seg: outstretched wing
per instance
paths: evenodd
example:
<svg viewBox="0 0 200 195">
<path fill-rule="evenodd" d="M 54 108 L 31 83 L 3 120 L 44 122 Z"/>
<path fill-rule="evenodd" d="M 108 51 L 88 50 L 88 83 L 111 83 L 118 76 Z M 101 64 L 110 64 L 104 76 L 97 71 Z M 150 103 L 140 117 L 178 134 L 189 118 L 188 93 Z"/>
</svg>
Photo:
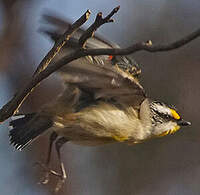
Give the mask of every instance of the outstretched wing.
<svg viewBox="0 0 200 195">
<path fill-rule="evenodd" d="M 136 79 L 129 73 L 122 70 L 116 65 L 112 66 L 110 62 L 105 62 L 104 64 L 100 64 L 94 61 L 94 64 L 89 63 L 87 59 L 84 58 L 80 64 L 75 61 L 65 66 L 60 73 L 65 83 L 69 83 L 78 86 L 80 89 L 93 95 L 95 99 L 112 100 L 116 101 L 116 103 L 129 105 L 136 106 L 140 105 L 145 98 L 145 92 L 143 88 L 139 83 L 137 79 Z"/>
<path fill-rule="evenodd" d="M 136 107 L 140 105 L 145 98 L 145 92 L 143 88 L 139 83 L 137 78 L 139 69 L 137 63 L 133 60 L 126 56 L 104 56 L 97 56 L 93 57 L 89 56 L 76 60 L 70 63 L 65 66 L 59 71 L 64 82 L 68 84 L 72 84 L 76 86 L 83 91 L 92 94 L 95 99 L 102 99 L 108 101 L 112 100 L 119 104 L 131 105 Z M 47 30 L 41 30 L 50 36 L 53 40 L 57 40 L 59 36 L 64 30 L 72 24 L 56 17 L 52 16 L 45 15 L 44 18 L 48 23 L 53 24 L 57 29 L 53 31 Z M 119 47 L 118 45 L 108 42 L 98 36 L 93 36 L 95 37 L 89 39 L 86 44 L 86 47 L 91 48 L 114 48 Z M 76 42 L 78 38 L 82 35 L 84 31 L 83 29 L 79 29 L 72 37 L 72 41 Z M 69 48 L 65 48 L 66 52 L 68 52 Z"/>
</svg>

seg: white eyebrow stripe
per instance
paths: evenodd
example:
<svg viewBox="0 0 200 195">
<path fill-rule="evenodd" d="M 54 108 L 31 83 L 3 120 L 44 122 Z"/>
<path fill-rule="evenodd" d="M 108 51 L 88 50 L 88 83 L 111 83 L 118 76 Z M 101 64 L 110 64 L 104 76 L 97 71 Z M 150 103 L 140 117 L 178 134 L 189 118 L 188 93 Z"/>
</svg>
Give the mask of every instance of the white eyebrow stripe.
<svg viewBox="0 0 200 195">
<path fill-rule="evenodd" d="M 172 116 L 172 114 L 170 108 L 159 105 L 156 105 L 158 111 L 162 113 L 167 114 L 171 116 Z"/>
</svg>

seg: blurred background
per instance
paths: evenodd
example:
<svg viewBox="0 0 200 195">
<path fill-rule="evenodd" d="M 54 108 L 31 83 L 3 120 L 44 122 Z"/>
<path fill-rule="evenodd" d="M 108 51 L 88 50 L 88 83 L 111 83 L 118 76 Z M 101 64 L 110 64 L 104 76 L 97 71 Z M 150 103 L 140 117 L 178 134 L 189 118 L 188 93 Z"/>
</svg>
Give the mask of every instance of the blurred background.
<svg viewBox="0 0 200 195">
<path fill-rule="evenodd" d="M 183 128 L 174 135 L 152 140 L 145 143 L 132 146 L 121 144 L 108 145 L 99 147 L 85 147 L 69 144 L 63 146 L 62 153 L 68 175 L 67 182 L 58 194 L 79 195 L 120 195 L 124 194 L 139 195 L 173 195 L 177 194 L 188 195 L 200 195 L 200 126 L 199 118 L 200 106 L 199 100 L 200 94 L 199 86 L 200 78 L 200 68 L 199 63 L 200 59 L 199 50 L 200 38 L 177 50 L 160 53 L 137 52 L 133 56 L 142 68 L 142 76 L 141 81 L 149 96 L 155 99 L 159 99 L 168 103 L 176 105 L 183 118 L 192 122 L 192 127 Z M 200 0 L 176 0 L 172 1 L 164 0 L 103 0 L 99 1 L 91 0 L 58 0 L 0 0 L 0 7 L 0 105 L 4 105 L 13 95 L 19 89 L 28 81 L 35 68 L 52 46 L 52 42 L 38 32 L 43 14 L 54 13 L 62 17 L 69 18 L 74 21 L 78 18 L 88 9 L 92 10 L 92 15 L 87 25 L 92 22 L 97 12 L 101 11 L 106 14 L 116 6 L 121 5 L 119 13 L 114 16 L 115 23 L 105 25 L 99 29 L 98 33 L 102 35 L 107 39 L 116 42 L 124 47 L 139 41 L 145 41 L 150 39 L 155 43 L 168 43 L 176 40 L 199 28 L 199 14 Z M 42 137 L 24 151 L 19 152 L 9 145 L 8 130 L 8 121 L 1 125 L 0 132 L 0 194 L 18 195 L 48 195 L 53 194 L 53 189 L 57 180 L 54 176 L 49 184 L 45 186 L 37 184 L 43 174 L 40 167 L 34 166 L 35 161 L 45 161 L 48 144 L 48 136 Z M 36 111 L 43 104 L 51 101 L 61 91 L 60 83 L 54 74 L 40 85 L 26 101 L 22 107 L 23 112 Z M 59 169 L 55 155 L 52 162 L 52 169 Z"/>
</svg>

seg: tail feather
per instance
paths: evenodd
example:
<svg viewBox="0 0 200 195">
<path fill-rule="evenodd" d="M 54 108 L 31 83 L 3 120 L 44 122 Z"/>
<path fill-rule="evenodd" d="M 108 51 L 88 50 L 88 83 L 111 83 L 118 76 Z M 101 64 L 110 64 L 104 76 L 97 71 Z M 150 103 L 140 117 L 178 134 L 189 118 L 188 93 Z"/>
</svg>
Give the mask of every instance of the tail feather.
<svg viewBox="0 0 200 195">
<path fill-rule="evenodd" d="M 21 150 L 34 140 L 49 128 L 53 125 L 53 123 L 50 117 L 44 116 L 39 116 L 34 113 L 32 114 L 27 114 L 23 116 L 20 118 L 15 119 L 9 123 L 12 128 L 9 133 L 10 141 L 11 144 L 15 146 L 16 149 Z"/>
<path fill-rule="evenodd" d="M 31 114 L 21 115 L 15 115 L 12 119 L 12 121 L 10 121 L 10 127 L 13 128 L 21 126 L 28 122 L 31 118 L 32 119 L 35 114 L 36 113 L 29 113 Z"/>
</svg>

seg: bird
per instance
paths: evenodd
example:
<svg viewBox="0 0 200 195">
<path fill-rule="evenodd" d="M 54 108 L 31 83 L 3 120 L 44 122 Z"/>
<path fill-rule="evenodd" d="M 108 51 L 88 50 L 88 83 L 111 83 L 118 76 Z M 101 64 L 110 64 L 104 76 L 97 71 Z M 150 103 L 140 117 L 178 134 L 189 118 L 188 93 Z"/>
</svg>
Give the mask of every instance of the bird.
<svg viewBox="0 0 200 195">
<path fill-rule="evenodd" d="M 43 183 L 47 183 L 49 173 L 59 176 L 61 179 L 58 183 L 56 189 L 59 190 L 66 179 L 66 173 L 61 156 L 60 149 L 66 142 L 70 142 L 81 145 L 92 146 L 121 142 L 131 145 L 143 142 L 150 139 L 167 135 L 173 134 L 183 126 L 187 126 L 191 124 L 190 122 L 183 120 L 177 109 L 161 101 L 154 100 L 148 96 L 139 81 L 141 74 L 141 70 L 135 60 L 128 56 L 116 56 L 104 55 L 102 56 L 86 56 L 67 64 L 58 71 L 58 75 L 62 78 L 63 84 L 63 91 L 55 100 L 52 104 L 45 104 L 37 113 L 29 113 L 15 116 L 10 123 L 11 129 L 9 133 L 10 142 L 16 149 L 21 150 L 33 142 L 39 137 L 47 132 L 50 132 L 48 152 L 45 167 L 49 167 L 51 156 L 53 143 L 55 142 L 55 147 L 60 165 L 60 173 L 50 169 Z M 43 19 L 48 25 L 52 25 L 54 29 L 40 29 L 40 31 L 49 37 L 54 41 L 58 40 L 62 33 L 71 26 L 70 22 L 54 15 L 44 15 Z M 59 55 L 55 58 L 54 62 L 58 61 L 75 49 L 79 48 L 78 40 L 85 30 L 80 28 L 70 39 L 67 45 L 61 51 Z M 97 35 L 95 35 L 86 42 L 85 48 L 119 48 L 118 44 L 112 43 Z"/>
</svg>

